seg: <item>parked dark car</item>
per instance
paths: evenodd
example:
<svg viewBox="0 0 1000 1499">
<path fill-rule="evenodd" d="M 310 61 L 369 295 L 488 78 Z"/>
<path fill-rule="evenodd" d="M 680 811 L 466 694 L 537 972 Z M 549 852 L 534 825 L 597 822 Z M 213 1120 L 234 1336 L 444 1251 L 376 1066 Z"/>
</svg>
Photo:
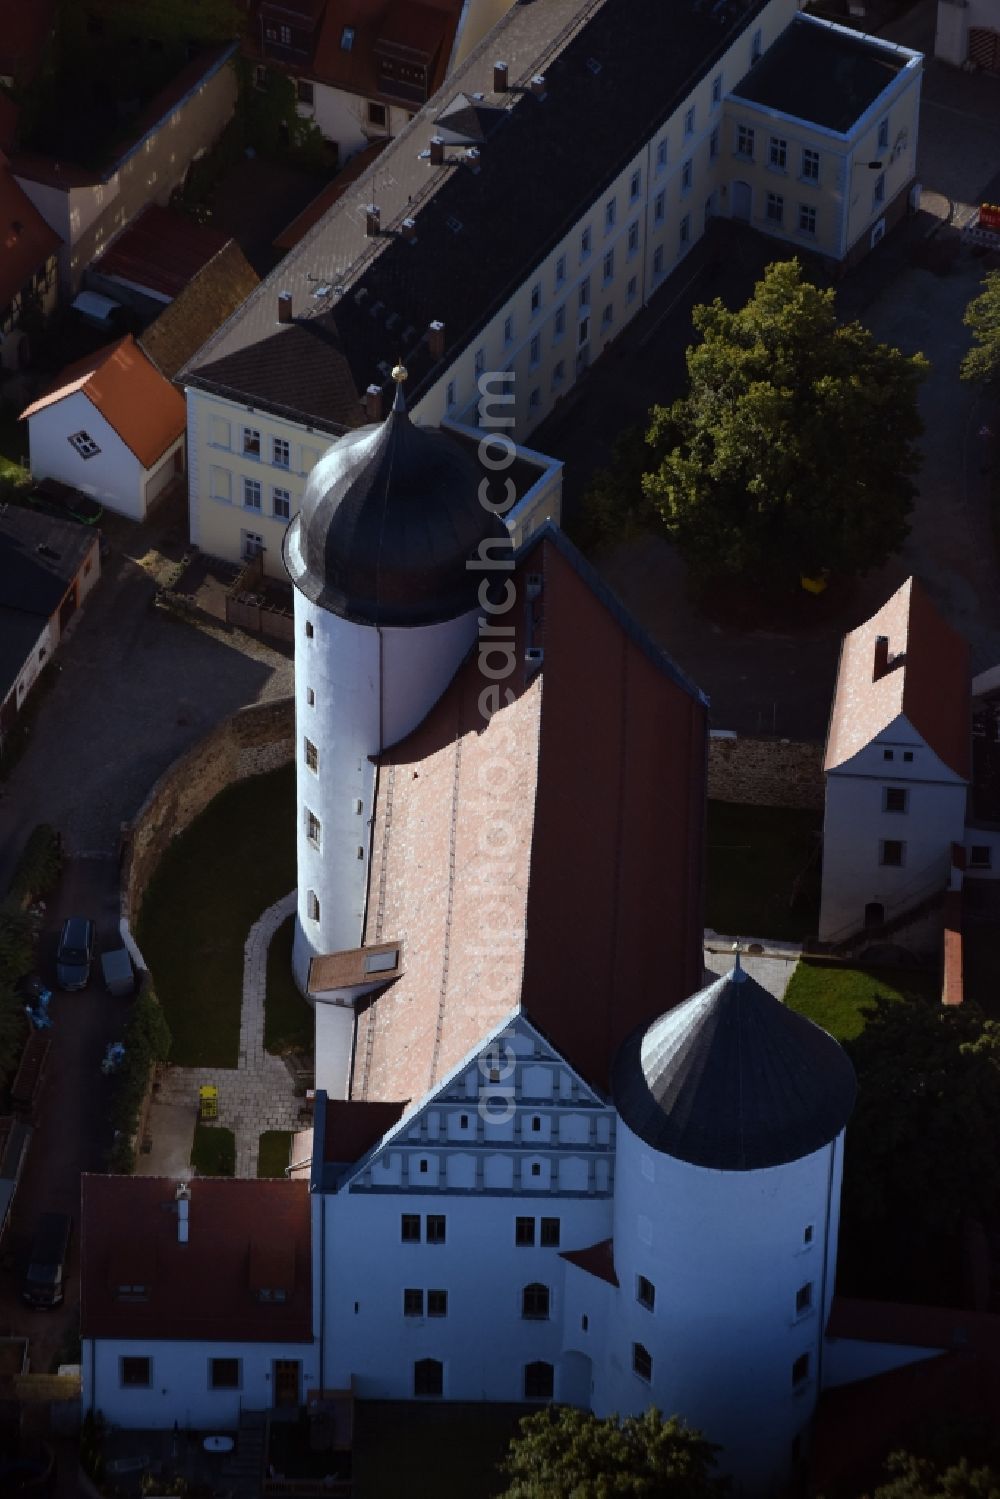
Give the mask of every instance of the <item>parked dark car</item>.
<svg viewBox="0 0 1000 1499">
<path fill-rule="evenodd" d="M 21 1299 L 33 1308 L 44 1309 L 56 1307 L 63 1301 L 66 1262 L 72 1231 L 73 1221 L 70 1215 L 46 1213 L 39 1220 L 34 1237 L 27 1269 L 21 1292 Z"/>
<path fill-rule="evenodd" d="M 70 917 L 64 922 L 56 956 L 56 975 L 58 987 L 67 990 L 79 990 L 87 987 L 95 945 L 95 932 L 93 920 L 82 917 Z"/>
</svg>

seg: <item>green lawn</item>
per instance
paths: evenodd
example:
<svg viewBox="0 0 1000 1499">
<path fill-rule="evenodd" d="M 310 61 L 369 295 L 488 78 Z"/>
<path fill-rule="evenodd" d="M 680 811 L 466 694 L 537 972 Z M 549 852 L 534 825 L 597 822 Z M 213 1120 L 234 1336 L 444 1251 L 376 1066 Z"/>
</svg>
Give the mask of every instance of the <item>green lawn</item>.
<svg viewBox="0 0 1000 1499">
<path fill-rule="evenodd" d="M 197 1123 L 190 1162 L 201 1176 L 235 1176 L 236 1146 L 234 1131 L 224 1127 Z"/>
<path fill-rule="evenodd" d="M 291 961 L 295 919 L 293 915 L 281 924 L 271 941 L 268 953 L 265 1004 L 265 1033 L 264 1042 L 266 1050 L 277 1055 L 296 1049 L 311 1053 L 314 1045 L 315 1011 L 301 996 L 292 978 Z"/>
<path fill-rule="evenodd" d="M 228 787 L 167 849 L 145 893 L 136 936 L 150 969 L 173 1037 L 171 1060 L 173 1065 L 236 1067 L 238 1058 L 244 944 L 251 925 L 295 885 L 295 794 L 294 765 Z"/>
<path fill-rule="evenodd" d="M 818 924 L 821 812 L 726 803 L 709 800 L 707 822 L 706 924 L 722 935 L 798 940 L 816 935 Z"/>
<path fill-rule="evenodd" d="M 18 483 L 26 483 L 29 477 L 27 466 L 28 452 L 27 423 L 19 422 L 16 409 L 8 406 L 1 406 L 0 411 L 0 479 L 8 479 Z"/>
<path fill-rule="evenodd" d="M 935 974 L 924 969 L 849 966 L 827 961 L 801 960 L 797 966 L 789 983 L 785 998 L 786 1005 L 811 1019 L 841 1041 L 853 1039 L 864 1029 L 863 1009 L 878 995 L 894 1000 L 919 998 L 933 1002 L 939 1000 L 939 985 Z"/>
<path fill-rule="evenodd" d="M 260 1136 L 257 1178 L 283 1178 L 285 1169 L 290 1163 L 290 1154 L 293 1135 L 290 1131 L 273 1130 L 265 1132 Z"/>
</svg>

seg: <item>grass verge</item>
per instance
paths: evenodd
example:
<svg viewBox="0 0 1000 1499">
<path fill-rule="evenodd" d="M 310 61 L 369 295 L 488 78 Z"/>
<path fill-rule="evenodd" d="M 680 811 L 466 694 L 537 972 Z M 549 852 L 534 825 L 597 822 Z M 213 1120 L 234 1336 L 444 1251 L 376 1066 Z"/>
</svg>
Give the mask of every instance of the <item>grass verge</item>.
<svg viewBox="0 0 1000 1499">
<path fill-rule="evenodd" d="M 238 1060 L 244 945 L 252 923 L 295 885 L 295 794 L 294 765 L 229 786 L 167 848 L 145 893 L 136 936 L 152 973 L 173 1039 L 171 1061 L 173 1065 L 235 1067 Z"/>
<path fill-rule="evenodd" d="M 821 812 L 708 801 L 706 918 L 708 925 L 721 934 L 795 941 L 814 936 L 818 927 Z"/>
<path fill-rule="evenodd" d="M 315 1012 L 299 993 L 292 976 L 291 963 L 295 919 L 293 915 L 282 923 L 273 936 L 268 950 L 265 1003 L 265 1050 L 277 1055 L 296 1049 L 312 1053 L 315 1029 Z"/>
<path fill-rule="evenodd" d="M 282 1178 L 290 1160 L 291 1145 L 293 1136 L 291 1131 L 274 1130 L 265 1132 L 260 1136 L 257 1174 L 258 1178 Z"/>
<path fill-rule="evenodd" d="M 790 979 L 785 998 L 786 1005 L 812 1020 L 840 1041 L 850 1040 L 862 1033 L 865 1023 L 864 1009 L 882 995 L 890 1000 L 917 999 L 933 1002 L 938 998 L 938 984 L 934 973 L 921 969 L 851 966 L 817 960 L 801 960 Z"/>
<path fill-rule="evenodd" d="M 196 1125 L 191 1157 L 191 1163 L 201 1176 L 235 1176 L 236 1146 L 234 1131 L 221 1126 L 204 1124 L 200 1122 Z"/>
</svg>

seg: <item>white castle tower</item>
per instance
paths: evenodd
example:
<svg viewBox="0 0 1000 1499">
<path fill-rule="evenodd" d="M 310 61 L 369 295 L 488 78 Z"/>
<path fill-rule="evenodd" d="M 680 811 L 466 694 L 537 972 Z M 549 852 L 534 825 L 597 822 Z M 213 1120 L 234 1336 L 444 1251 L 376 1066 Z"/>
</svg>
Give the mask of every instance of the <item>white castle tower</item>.
<svg viewBox="0 0 1000 1499">
<path fill-rule="evenodd" d="M 312 956 L 360 948 L 363 935 L 376 772 L 375 757 L 415 727 L 440 695 L 476 638 L 480 586 L 487 573 L 469 562 L 487 556 L 494 566 L 510 555 L 508 529 L 479 499 L 480 470 L 473 454 L 447 435 L 412 424 L 403 402 L 404 369 L 395 369 L 396 398 L 387 420 L 352 432 L 334 444 L 311 472 L 300 511 L 286 532 L 283 561 L 294 585 L 298 900 L 292 963 L 296 982 L 305 994 Z"/>
<path fill-rule="evenodd" d="M 856 1082 L 850 1061 L 834 1038 L 775 999 L 741 969 L 738 957 L 734 969 L 627 1041 L 614 1062 L 613 1089 L 618 1116 L 613 1246 L 619 1288 L 602 1359 L 594 1361 L 593 1407 L 598 1414 L 639 1412 L 654 1402 L 665 1415 L 678 1414 L 722 1447 L 720 1468 L 734 1475 L 739 1494 L 773 1495 L 782 1489 L 806 1443 L 822 1379 L 824 1333 L 834 1288 L 845 1124 L 853 1107 Z"/>
</svg>

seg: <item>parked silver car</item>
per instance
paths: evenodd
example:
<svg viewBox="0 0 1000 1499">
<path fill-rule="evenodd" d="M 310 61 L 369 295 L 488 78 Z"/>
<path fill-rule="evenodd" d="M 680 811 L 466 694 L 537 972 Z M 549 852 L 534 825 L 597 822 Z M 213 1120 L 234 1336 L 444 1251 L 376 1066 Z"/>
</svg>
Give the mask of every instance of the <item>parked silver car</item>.
<svg viewBox="0 0 1000 1499">
<path fill-rule="evenodd" d="M 56 956 L 56 975 L 58 988 L 69 990 L 80 990 L 87 986 L 94 954 L 95 940 L 94 922 L 88 918 L 70 917 L 64 922 Z"/>
</svg>

